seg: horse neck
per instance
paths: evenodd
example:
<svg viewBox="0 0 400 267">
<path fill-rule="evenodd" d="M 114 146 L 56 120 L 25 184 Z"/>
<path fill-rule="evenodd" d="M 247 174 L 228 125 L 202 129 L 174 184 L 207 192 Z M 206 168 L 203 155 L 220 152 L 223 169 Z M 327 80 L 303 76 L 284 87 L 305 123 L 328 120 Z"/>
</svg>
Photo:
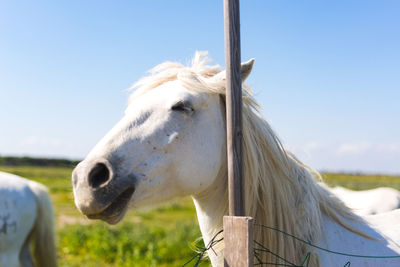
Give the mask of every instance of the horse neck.
<svg viewBox="0 0 400 267">
<path fill-rule="evenodd" d="M 228 199 L 227 184 L 226 167 L 222 167 L 217 177 L 212 185 L 206 190 L 197 195 L 192 196 L 196 209 L 199 224 L 205 246 L 207 247 L 210 243 L 212 239 L 217 240 L 223 236 L 221 235 L 216 236 L 219 231 L 223 229 L 223 216 L 228 214 Z M 213 266 L 223 266 L 223 249 L 222 242 L 221 242 L 212 247 L 212 251 L 208 251 L 208 255 L 211 261 Z"/>
<path fill-rule="evenodd" d="M 303 164 L 292 155 L 284 150 L 279 141 L 267 123 L 260 117 L 248 115 L 244 117 L 244 126 L 249 130 L 244 132 L 245 182 L 245 207 L 246 215 L 253 217 L 256 224 L 254 231 L 254 236 L 256 240 L 270 250 L 287 259 L 292 259 L 295 263 L 300 263 L 308 252 L 312 253 L 310 264 L 319 267 L 318 258 L 313 251 L 309 251 L 309 247 L 302 243 L 286 237 L 276 232 L 262 228 L 260 224 L 274 227 L 313 243 L 317 243 L 320 239 L 323 227 L 322 217 L 323 213 L 337 223 L 342 225 L 341 216 L 350 217 L 348 210 L 335 199 L 329 196 L 327 190 L 319 186 L 313 177 L 319 175 Z M 227 173 L 226 166 L 222 167 L 213 185 L 203 192 L 193 197 L 201 231 L 206 246 L 218 232 L 222 229 L 223 216 L 228 213 Z M 222 250 L 223 245 L 221 241 L 214 249 L 219 254 L 217 255 L 210 251 L 209 256 L 214 266 L 219 266 L 223 263 Z M 278 262 L 277 258 L 268 254 L 262 259 L 266 262 Z"/>
<path fill-rule="evenodd" d="M 290 233 L 297 234 L 305 239 L 309 241 L 315 241 L 315 237 L 319 237 L 319 229 L 320 222 L 314 218 L 310 218 L 308 212 L 302 210 L 299 212 L 308 217 L 303 222 L 296 222 L 296 218 L 303 219 L 293 210 L 291 215 L 286 214 L 291 205 L 281 200 L 270 201 L 275 197 L 282 197 L 271 188 L 269 192 L 264 192 L 257 196 L 258 200 L 247 197 L 245 202 L 246 206 L 246 214 L 254 218 L 256 224 L 272 226 L 282 229 Z M 199 194 L 192 196 L 196 209 L 199 225 L 206 248 L 219 231 L 223 229 L 223 216 L 228 214 L 228 202 L 227 181 L 226 168 L 222 168 L 215 182 L 205 191 Z M 283 238 L 275 233 L 257 226 L 254 231 L 254 236 L 257 241 L 273 251 L 276 251 L 287 258 L 298 258 L 307 252 L 304 247 L 297 247 L 298 243 Z M 223 241 L 212 247 L 208 254 L 213 266 L 223 266 Z M 276 261 L 276 258 L 263 258 L 265 262 Z M 318 261 L 314 257 L 311 261 L 317 267 Z M 314 227 L 305 227 L 303 223 L 311 223 Z M 266 177 L 266 179 L 278 179 L 278 177 Z M 220 239 L 224 235 L 219 235 L 214 240 Z M 247 196 L 254 195 L 249 192 L 245 192 Z M 315 210 L 317 207 L 310 207 L 310 210 Z M 276 186 L 273 182 L 268 185 Z M 276 189 L 281 193 L 283 191 Z M 302 232 L 301 236 L 298 232 Z M 288 247 L 290 251 L 288 254 Z"/>
</svg>

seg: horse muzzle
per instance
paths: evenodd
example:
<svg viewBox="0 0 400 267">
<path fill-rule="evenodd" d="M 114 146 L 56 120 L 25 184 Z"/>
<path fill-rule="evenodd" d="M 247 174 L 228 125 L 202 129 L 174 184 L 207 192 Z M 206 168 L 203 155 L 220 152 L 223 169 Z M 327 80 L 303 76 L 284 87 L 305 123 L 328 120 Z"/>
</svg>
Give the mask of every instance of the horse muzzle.
<svg viewBox="0 0 400 267">
<path fill-rule="evenodd" d="M 135 191 L 135 177 L 131 175 L 122 176 L 118 175 L 118 168 L 113 168 L 113 166 L 107 159 L 99 159 L 87 162 L 85 159 L 74 169 L 72 176 L 72 180 L 76 207 L 90 219 L 100 219 L 112 224 L 119 222 L 124 216 L 129 203 L 132 196 Z"/>
</svg>

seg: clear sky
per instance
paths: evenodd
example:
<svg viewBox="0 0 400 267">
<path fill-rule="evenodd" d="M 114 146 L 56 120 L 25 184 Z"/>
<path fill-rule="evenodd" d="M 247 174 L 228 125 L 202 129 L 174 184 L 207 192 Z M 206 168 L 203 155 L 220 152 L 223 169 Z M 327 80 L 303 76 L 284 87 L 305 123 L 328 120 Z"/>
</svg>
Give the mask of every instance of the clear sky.
<svg viewBox="0 0 400 267">
<path fill-rule="evenodd" d="M 189 63 L 196 50 L 207 50 L 216 63 L 224 65 L 224 49 L 222 0 L 182 1 L 175 0 L 163 1 L 21 1 L 1 0 L 0 8 L 0 155 L 19 155 L 64 157 L 82 159 L 96 143 L 123 115 L 128 94 L 126 89 L 155 65 L 167 60 Z M 263 109 L 263 113 L 285 145 L 306 163 L 320 170 L 347 171 L 359 171 L 373 173 L 400 173 L 400 1 L 339 0 L 335 1 L 245 1 L 241 0 L 242 61 L 256 58 L 254 69 L 248 81 Z"/>
</svg>

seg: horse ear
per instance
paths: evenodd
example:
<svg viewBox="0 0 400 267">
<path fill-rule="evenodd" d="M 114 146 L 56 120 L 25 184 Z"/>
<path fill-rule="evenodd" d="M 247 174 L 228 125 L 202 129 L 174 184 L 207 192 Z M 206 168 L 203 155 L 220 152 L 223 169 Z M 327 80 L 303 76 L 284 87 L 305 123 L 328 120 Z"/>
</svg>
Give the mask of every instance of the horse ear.
<svg viewBox="0 0 400 267">
<path fill-rule="evenodd" d="M 248 61 L 241 64 L 241 70 L 242 82 L 244 82 L 247 78 L 251 72 L 252 70 L 255 59 L 253 58 Z"/>
<path fill-rule="evenodd" d="M 255 59 L 253 58 L 246 62 L 242 63 L 241 64 L 241 71 L 242 83 L 245 81 L 251 72 Z M 212 77 L 213 80 L 225 80 L 226 78 L 226 70 L 224 70 Z"/>
</svg>

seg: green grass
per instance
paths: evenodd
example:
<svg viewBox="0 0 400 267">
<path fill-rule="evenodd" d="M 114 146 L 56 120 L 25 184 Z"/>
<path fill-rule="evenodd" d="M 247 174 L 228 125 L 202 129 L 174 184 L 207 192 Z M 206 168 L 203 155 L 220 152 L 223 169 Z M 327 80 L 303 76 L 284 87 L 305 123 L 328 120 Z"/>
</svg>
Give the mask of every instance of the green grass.
<svg viewBox="0 0 400 267">
<path fill-rule="evenodd" d="M 59 232 L 60 239 L 59 244 L 61 251 L 60 260 L 61 266 L 100 266 L 141 266 L 181 266 L 191 258 L 193 252 L 189 246 L 199 235 L 196 225 L 192 225 L 185 223 L 177 222 L 173 228 L 142 224 L 133 223 L 128 221 L 112 227 L 108 226 L 103 223 L 99 223 L 83 226 L 77 224 L 62 228 Z"/>
<path fill-rule="evenodd" d="M 189 260 L 194 254 L 195 245 L 203 246 L 202 241 L 198 241 L 200 234 L 194 207 L 190 198 L 188 198 L 165 205 L 148 212 L 129 212 L 123 221 L 114 227 L 99 221 L 93 221 L 85 219 L 74 206 L 71 181 L 72 168 L 62 167 L 4 166 L 0 166 L 0 171 L 12 173 L 40 182 L 48 187 L 55 208 L 58 252 L 59 262 L 60 267 L 74 267 L 83 266 L 92 267 L 158 266 L 181 266 Z M 381 186 L 389 186 L 400 190 L 400 177 L 369 175 L 357 175 L 326 173 L 322 176 L 330 186 L 339 185 L 357 190 L 368 189 Z M 200 266 L 209 266 L 208 260 Z"/>
<path fill-rule="evenodd" d="M 330 186 L 341 186 L 346 187 L 350 189 L 357 190 L 363 190 L 375 188 L 380 187 L 392 187 L 400 191 L 400 177 L 395 176 L 373 175 L 348 174 L 338 173 L 323 173 L 322 176 L 324 181 Z"/>
</svg>

